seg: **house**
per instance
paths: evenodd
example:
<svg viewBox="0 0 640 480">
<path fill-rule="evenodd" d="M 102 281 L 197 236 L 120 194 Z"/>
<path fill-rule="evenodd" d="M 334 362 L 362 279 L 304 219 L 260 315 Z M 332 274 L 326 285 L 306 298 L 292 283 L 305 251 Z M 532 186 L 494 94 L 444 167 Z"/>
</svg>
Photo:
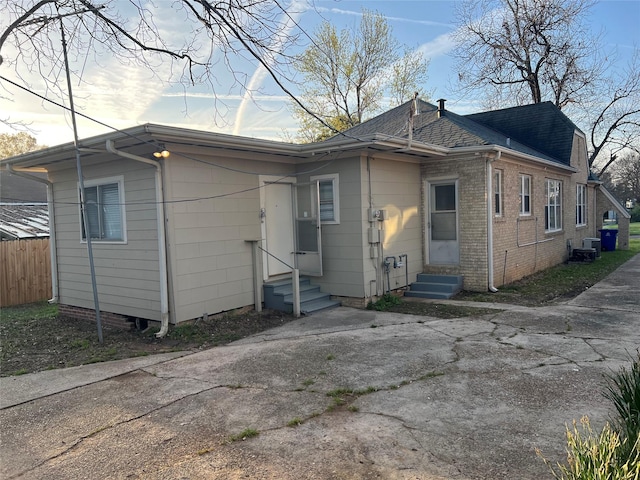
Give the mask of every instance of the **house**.
<svg viewBox="0 0 640 480">
<path fill-rule="evenodd" d="M 589 174 L 585 135 L 550 102 L 464 116 L 446 110 L 444 99 L 437 106 L 415 99 L 321 143 L 299 145 L 149 124 L 80 141 L 88 224 L 94 256 L 101 310 L 110 318 L 139 318 L 176 324 L 188 320 L 260 302 L 262 285 L 289 275 L 294 265 L 324 291 L 350 305 L 361 305 L 389 290 L 406 287 L 423 272 L 462 276 L 465 289 L 487 291 L 563 261 L 586 238 L 596 237 L 602 222 L 602 209 L 624 211 Z M 56 260 L 54 295 L 67 315 L 86 316 L 93 307 L 74 146 L 66 144 L 0 161 L 2 166 L 13 171 L 46 170 L 53 203 Z"/>
</svg>

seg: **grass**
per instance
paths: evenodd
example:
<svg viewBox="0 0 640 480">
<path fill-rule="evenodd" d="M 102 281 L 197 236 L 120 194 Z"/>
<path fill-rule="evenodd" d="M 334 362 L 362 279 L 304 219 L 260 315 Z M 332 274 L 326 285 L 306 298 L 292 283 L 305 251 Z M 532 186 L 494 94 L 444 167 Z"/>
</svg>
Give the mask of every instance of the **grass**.
<svg viewBox="0 0 640 480">
<path fill-rule="evenodd" d="M 640 222 L 633 222 L 635 223 L 630 223 L 630 235 L 640 235 Z"/>
<path fill-rule="evenodd" d="M 458 300 L 467 300 L 483 302 L 499 302 L 533 306 L 567 300 L 574 297 L 604 278 L 640 252 L 640 239 L 630 239 L 629 250 L 617 250 L 609 252 L 602 252 L 601 258 L 592 263 L 580 264 L 561 264 L 530 276 L 511 284 L 500 287 L 498 293 L 487 293 L 463 292 L 454 298 Z"/>
<path fill-rule="evenodd" d="M 608 384 L 604 396 L 613 403 L 616 414 L 612 421 L 613 427 L 623 441 L 619 448 L 619 455 L 623 463 L 632 459 L 634 445 L 637 451 L 640 444 L 640 351 L 639 349 L 629 369 L 623 368 L 615 374 L 608 377 Z"/>
<path fill-rule="evenodd" d="M 612 402 L 615 412 L 611 424 L 607 423 L 598 435 L 592 428 L 587 416 L 580 419 L 580 428 L 574 419 L 572 430 L 566 427 L 567 449 L 567 463 L 554 466 L 536 449 L 537 454 L 549 468 L 554 478 L 560 480 L 638 480 L 640 476 L 640 350 L 638 350 L 629 370 L 623 367 L 619 372 L 609 376 L 608 383 L 604 396 Z"/>
<path fill-rule="evenodd" d="M 295 417 L 287 423 L 287 426 L 290 427 L 296 427 L 302 425 L 303 421 L 303 420 L 298 417 Z"/>
<path fill-rule="evenodd" d="M 230 437 L 229 438 L 229 442 L 243 441 L 249 438 L 251 438 L 259 435 L 259 431 L 256 430 L 252 428 L 247 428 L 241 432 Z"/>
<path fill-rule="evenodd" d="M 231 312 L 194 323 L 184 324 L 171 329 L 165 338 L 159 339 L 154 336 L 156 329 L 152 328 L 145 332 L 124 330 L 103 326 L 103 344 L 98 343 L 96 323 L 67 318 L 58 314 L 57 305 L 49 305 L 46 301 L 22 306 L 0 308 L 0 376 L 9 376 L 108 361 L 183 350 L 198 350 L 219 345 L 284 324 L 295 317 L 288 314 L 267 310 L 259 313 L 254 311 Z"/>
</svg>

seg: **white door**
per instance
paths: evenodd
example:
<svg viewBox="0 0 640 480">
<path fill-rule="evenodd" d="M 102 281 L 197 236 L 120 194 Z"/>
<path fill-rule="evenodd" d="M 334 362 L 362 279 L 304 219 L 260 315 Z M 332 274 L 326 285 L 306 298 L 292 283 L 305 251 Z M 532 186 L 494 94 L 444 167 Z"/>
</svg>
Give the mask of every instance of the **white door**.
<svg viewBox="0 0 640 480">
<path fill-rule="evenodd" d="M 319 219 L 320 211 L 320 202 L 319 181 L 315 181 L 307 184 L 296 184 L 296 190 L 295 243 L 296 247 L 295 252 L 296 268 L 299 268 L 301 274 L 312 276 L 322 276 L 321 224 Z"/>
<path fill-rule="evenodd" d="M 458 201 L 458 194 L 457 181 L 449 181 L 447 182 L 431 183 L 429 189 L 429 208 L 427 224 L 428 232 L 428 251 L 430 264 L 459 264 L 459 242 L 457 209 Z"/>
<path fill-rule="evenodd" d="M 262 213 L 265 237 L 265 250 L 269 253 L 264 253 L 264 263 L 266 270 L 264 274 L 265 279 L 271 276 L 290 272 L 294 262 L 294 239 L 293 216 L 293 200 L 292 183 L 269 183 L 265 182 L 263 207 Z"/>
</svg>

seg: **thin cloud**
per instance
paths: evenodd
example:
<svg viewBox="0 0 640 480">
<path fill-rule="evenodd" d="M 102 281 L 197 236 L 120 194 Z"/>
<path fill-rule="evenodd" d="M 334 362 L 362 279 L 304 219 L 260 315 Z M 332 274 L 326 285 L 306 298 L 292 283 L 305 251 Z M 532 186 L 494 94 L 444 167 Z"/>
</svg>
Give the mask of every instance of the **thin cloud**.
<svg viewBox="0 0 640 480">
<path fill-rule="evenodd" d="M 423 54 L 425 58 L 429 58 L 432 59 L 436 57 L 447 55 L 455 46 L 454 36 L 453 33 L 447 33 L 442 35 L 441 35 L 430 41 L 420 45 L 417 49 L 417 51 Z"/>
<path fill-rule="evenodd" d="M 245 112 L 250 102 L 255 101 L 254 93 L 260 89 L 268 75 L 267 69 L 264 64 L 260 64 L 249 81 L 235 117 L 233 134 L 238 134 L 242 127 L 242 123 Z M 284 41 L 288 36 L 292 30 L 298 26 L 298 22 L 304 11 L 301 4 L 294 0 L 290 4 L 286 12 L 282 13 L 285 17 L 281 33 L 274 41 L 269 50 L 275 52 L 275 56 L 282 50 Z M 273 64 L 273 59 L 266 59 L 266 64 Z"/>
<path fill-rule="evenodd" d="M 433 26 L 451 28 L 455 27 L 452 24 L 439 22 L 428 20 L 421 20 L 402 17 L 383 15 L 386 19 L 390 21 L 409 23 L 428 26 Z M 354 11 L 335 8 L 317 7 L 316 10 L 321 13 L 329 13 L 341 15 L 355 16 L 362 17 L 362 11 Z"/>
</svg>

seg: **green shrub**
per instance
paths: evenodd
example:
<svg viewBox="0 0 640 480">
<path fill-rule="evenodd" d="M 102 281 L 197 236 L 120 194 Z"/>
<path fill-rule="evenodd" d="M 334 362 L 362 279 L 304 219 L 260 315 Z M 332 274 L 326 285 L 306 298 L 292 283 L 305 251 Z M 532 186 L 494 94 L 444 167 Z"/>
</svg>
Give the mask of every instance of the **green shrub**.
<svg viewBox="0 0 640 480">
<path fill-rule="evenodd" d="M 634 455 L 633 449 L 636 448 L 635 454 L 637 455 L 638 442 L 640 442 L 640 350 L 638 350 L 637 355 L 629 369 L 623 368 L 616 374 L 608 377 L 608 385 L 604 396 L 613 402 L 617 416 L 612 419 L 612 425 L 622 440 L 628 440 L 620 446 L 619 456 L 622 464 Z"/>
<path fill-rule="evenodd" d="M 385 311 L 396 305 L 400 305 L 401 301 L 399 297 L 389 294 L 385 294 L 375 302 L 371 302 L 367 305 L 367 309 L 381 311 Z"/>
<path fill-rule="evenodd" d="M 634 454 L 623 463 L 620 463 L 619 452 L 621 447 L 626 443 L 627 439 L 621 440 L 619 435 L 606 423 L 600 435 L 596 435 L 591 426 L 587 417 L 583 417 L 580 421 L 582 433 L 574 420 L 572 431 L 567 427 L 567 465 L 558 464 L 556 468 L 538 452 L 537 453 L 549 467 L 554 478 L 558 480 L 638 480 L 640 471 L 640 455 L 637 444 L 635 445 Z"/>
<path fill-rule="evenodd" d="M 607 389 L 604 394 L 614 405 L 616 415 L 612 418 L 611 425 L 607 423 L 598 436 L 594 433 L 587 417 L 580 419 L 582 434 L 574 420 L 572 430 L 567 429 L 567 465 L 558 464 L 556 468 L 537 451 L 554 476 L 558 480 L 640 480 L 640 349 L 636 357 L 633 361 L 630 369 L 623 368 L 617 373 L 608 377 Z"/>
<path fill-rule="evenodd" d="M 630 210 L 631 218 L 630 222 L 640 222 L 640 203 L 636 205 Z"/>
</svg>

